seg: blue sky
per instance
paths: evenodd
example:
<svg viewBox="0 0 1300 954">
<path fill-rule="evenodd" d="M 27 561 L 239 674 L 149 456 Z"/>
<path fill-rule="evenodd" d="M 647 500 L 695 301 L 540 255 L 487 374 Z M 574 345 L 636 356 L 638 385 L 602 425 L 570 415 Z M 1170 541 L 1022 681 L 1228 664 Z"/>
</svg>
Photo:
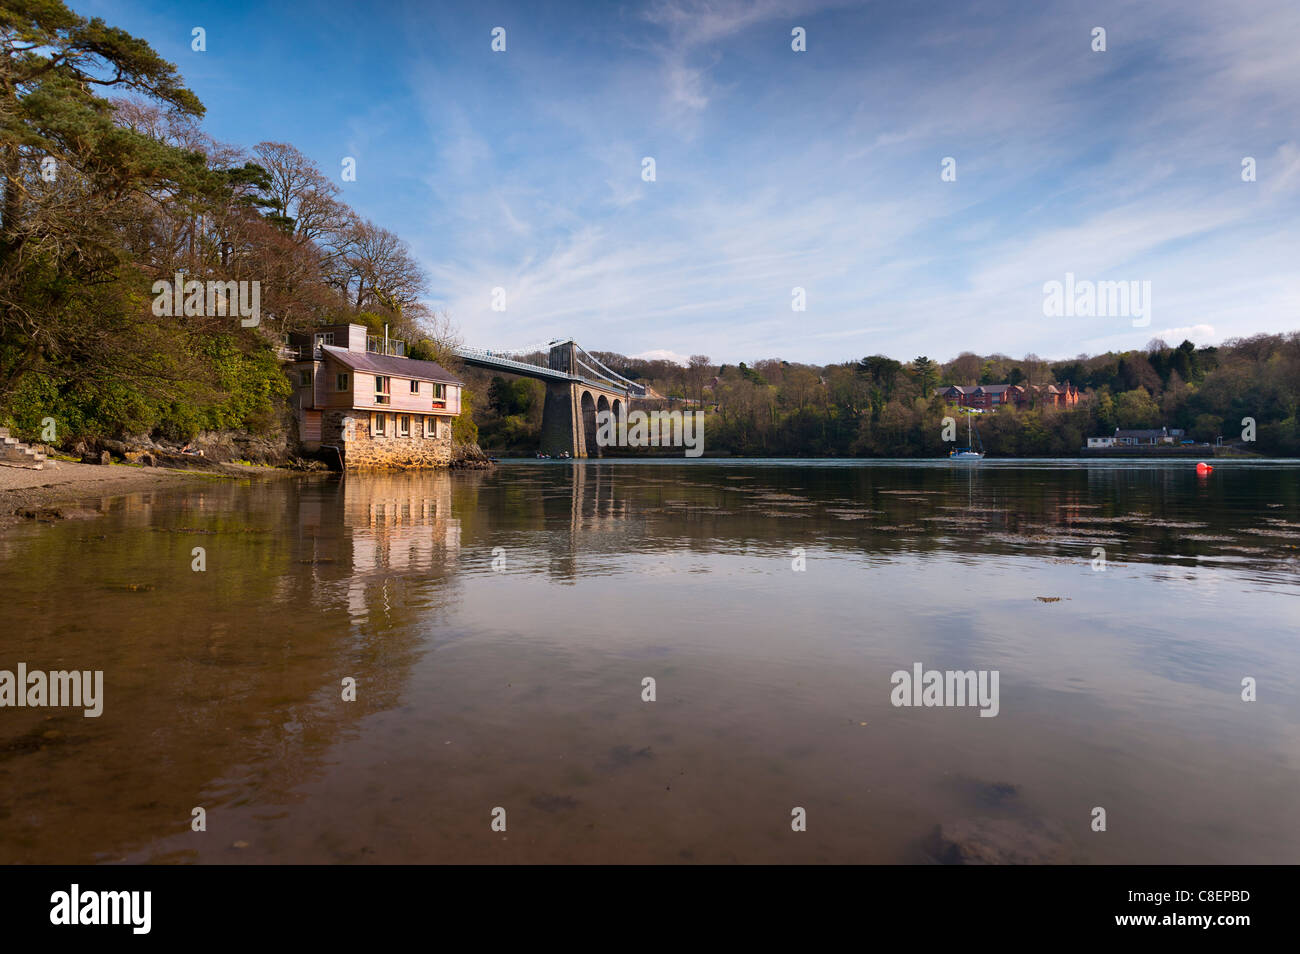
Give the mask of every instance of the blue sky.
<svg viewBox="0 0 1300 954">
<path fill-rule="evenodd" d="M 948 359 L 965 350 L 1058 358 L 1143 345 L 1154 336 L 1212 344 L 1233 336 L 1300 329 L 1300 55 L 1300 5 L 1291 0 L 1147 0 L 1143 2 L 793 3 L 672 0 L 655 3 L 71 2 L 72 7 L 142 36 L 177 67 L 208 108 L 205 129 L 220 140 L 247 147 L 266 139 L 292 142 L 339 180 L 344 156 L 357 158 L 357 182 L 339 183 L 354 209 L 405 237 L 432 277 L 430 304 L 449 313 L 467 344 L 502 349 L 572 335 L 589 348 L 635 354 L 706 354 L 725 362 L 775 357 L 825 364 L 875 353 Z M 1069 272 L 1079 280 L 1151 281 L 1151 324 L 1137 329 L 1127 317 L 1044 317 L 1043 285 Z M 189 49 L 194 26 L 207 30 L 207 52 Z M 807 52 L 791 51 L 791 29 L 806 29 Z M 506 52 L 491 51 L 491 30 L 506 28 Z M 956 181 L 940 181 L 943 157 L 956 159 Z M 1254 157 L 1258 181 L 1242 182 L 1241 162 Z M 807 311 L 791 311 L 794 287 L 806 289 Z M 642 158 L 655 158 L 656 182 L 642 181 Z M 506 289 L 506 311 L 491 310 L 494 287 Z M 1096 26 L 1106 28 L 1106 52 L 1091 50 Z"/>
</svg>

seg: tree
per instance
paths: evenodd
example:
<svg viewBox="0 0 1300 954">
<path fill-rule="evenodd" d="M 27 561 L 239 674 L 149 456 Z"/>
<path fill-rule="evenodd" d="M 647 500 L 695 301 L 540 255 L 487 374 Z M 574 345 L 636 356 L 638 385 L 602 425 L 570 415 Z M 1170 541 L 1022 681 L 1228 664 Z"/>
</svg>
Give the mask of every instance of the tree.
<svg viewBox="0 0 1300 954">
<path fill-rule="evenodd" d="M 712 365 L 711 359 L 706 355 L 696 354 L 689 357 L 686 373 L 687 383 L 698 404 L 703 404 L 703 390 L 709 378 Z"/>
<path fill-rule="evenodd" d="M 377 305 L 395 316 L 417 303 L 427 287 L 427 278 L 404 241 L 392 232 L 369 221 L 353 220 L 345 230 L 334 275 L 334 283 L 348 298 L 357 310 Z"/>
<path fill-rule="evenodd" d="M 1222 435 L 1223 427 L 1223 418 L 1215 415 L 1203 414 L 1197 416 L 1191 430 L 1191 436 L 1196 440 L 1207 443 L 1214 443 Z"/>
<path fill-rule="evenodd" d="M 913 360 L 913 368 L 917 376 L 920 389 L 921 396 L 928 399 L 930 395 L 931 383 L 937 376 L 936 365 L 926 356 L 919 356 Z"/>
<path fill-rule="evenodd" d="M 812 370 L 806 366 L 796 365 L 786 369 L 784 380 L 781 391 L 789 404 L 802 411 L 806 404 L 820 384 L 819 376 Z"/>
<path fill-rule="evenodd" d="M 273 210 L 272 221 L 301 241 L 318 242 L 344 232 L 351 223 L 348 208 L 337 200 L 340 189 L 321 173 L 317 164 L 288 143 L 260 142 L 252 149 L 259 165 L 268 175 L 268 192 Z"/>
<path fill-rule="evenodd" d="M 1149 393 L 1143 386 L 1119 394 L 1115 400 L 1115 412 L 1119 428 L 1153 428 L 1159 425 L 1160 411 Z"/>
<path fill-rule="evenodd" d="M 882 355 L 874 355 L 862 359 L 858 365 L 858 373 L 867 379 L 879 389 L 885 402 L 892 398 L 897 377 L 902 369 L 902 363 Z"/>
<path fill-rule="evenodd" d="M 125 363 L 140 375 L 176 375 L 174 363 L 131 351 L 142 338 L 122 333 L 146 284 L 123 263 L 122 234 L 137 218 L 138 205 L 152 194 L 184 195 L 200 202 L 221 192 L 229 184 L 210 170 L 203 154 L 183 144 L 166 143 L 115 121 L 116 107 L 98 91 L 130 92 L 167 108 L 174 116 L 200 118 L 204 107 L 181 82 L 174 66 L 161 58 L 143 41 L 97 18 L 88 20 L 70 11 L 60 0 L 7 0 L 0 8 L 0 187 L 0 398 L 10 391 L 24 374 L 50 362 L 112 380 Z"/>
</svg>

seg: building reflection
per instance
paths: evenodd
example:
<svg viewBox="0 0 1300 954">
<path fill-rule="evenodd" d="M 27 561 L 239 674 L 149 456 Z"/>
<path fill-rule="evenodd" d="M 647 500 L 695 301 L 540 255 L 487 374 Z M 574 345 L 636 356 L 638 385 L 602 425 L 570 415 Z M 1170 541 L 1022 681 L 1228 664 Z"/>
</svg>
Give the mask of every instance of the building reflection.
<svg viewBox="0 0 1300 954">
<path fill-rule="evenodd" d="M 348 611 L 354 618 L 368 615 L 377 595 L 387 611 L 393 598 L 386 581 L 390 576 L 413 574 L 425 579 L 455 572 L 461 546 L 461 521 L 452 515 L 452 477 L 448 472 L 347 476 L 340 484 L 342 522 L 346 530 L 351 568 L 347 594 Z"/>
</svg>

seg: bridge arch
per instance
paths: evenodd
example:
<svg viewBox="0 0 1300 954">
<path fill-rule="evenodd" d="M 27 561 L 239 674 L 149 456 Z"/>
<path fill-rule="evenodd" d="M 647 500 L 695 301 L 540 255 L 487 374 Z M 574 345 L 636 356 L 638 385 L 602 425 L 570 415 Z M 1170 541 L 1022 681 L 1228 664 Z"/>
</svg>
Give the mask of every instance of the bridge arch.
<svg viewBox="0 0 1300 954">
<path fill-rule="evenodd" d="M 610 401 L 607 395 L 601 393 L 596 402 L 596 408 L 598 425 L 602 412 L 607 416 L 611 409 Z M 599 445 L 598 441 L 596 441 L 593 448 L 589 448 L 588 453 L 592 456 L 603 456 L 605 448 Z M 596 433 L 599 433 L 599 425 Z"/>
<path fill-rule="evenodd" d="M 579 411 L 579 418 L 583 436 L 583 449 L 588 457 L 600 457 L 600 448 L 597 443 L 596 403 L 590 390 L 583 389 L 580 396 Z"/>
</svg>

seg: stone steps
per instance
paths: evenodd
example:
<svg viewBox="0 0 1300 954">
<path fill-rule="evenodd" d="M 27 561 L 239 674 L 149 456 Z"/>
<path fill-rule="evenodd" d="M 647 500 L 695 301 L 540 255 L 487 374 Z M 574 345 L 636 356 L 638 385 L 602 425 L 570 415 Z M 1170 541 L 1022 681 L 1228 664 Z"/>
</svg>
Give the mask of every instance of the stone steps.
<svg viewBox="0 0 1300 954">
<path fill-rule="evenodd" d="M 0 428 L 0 465 L 20 467 L 28 469 L 43 469 L 48 456 L 42 451 L 23 443 L 12 437 L 8 428 Z"/>
</svg>

